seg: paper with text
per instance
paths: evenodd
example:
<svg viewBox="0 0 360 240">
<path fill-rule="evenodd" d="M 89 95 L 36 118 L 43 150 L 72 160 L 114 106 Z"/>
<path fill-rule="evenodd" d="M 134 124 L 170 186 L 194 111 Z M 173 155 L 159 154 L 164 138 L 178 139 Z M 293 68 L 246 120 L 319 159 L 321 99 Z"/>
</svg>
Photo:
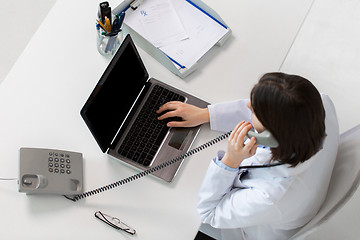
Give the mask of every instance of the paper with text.
<svg viewBox="0 0 360 240">
<path fill-rule="evenodd" d="M 171 0 L 145 0 L 138 8 L 135 12 L 133 21 L 139 20 L 144 30 L 141 34 L 157 48 L 165 46 L 188 38 L 185 30 L 172 4 Z"/>
<path fill-rule="evenodd" d="M 185 0 L 170 0 L 183 26 L 188 37 L 181 41 L 173 42 L 158 48 L 173 60 L 173 61 L 176 66 L 181 65 L 190 68 L 224 36 L 229 31 L 227 29 L 215 21 L 205 13 L 195 7 Z M 125 19 L 125 23 L 134 30 L 151 42 L 147 35 L 147 30 L 145 30 L 144 25 L 140 22 L 138 14 L 140 14 L 141 9 L 133 10 L 129 9 Z M 161 30 L 161 25 L 158 26 L 158 31 Z M 144 3 L 148 2 L 153 0 L 145 0 Z M 175 64 L 176 61 L 179 64 Z"/>
</svg>

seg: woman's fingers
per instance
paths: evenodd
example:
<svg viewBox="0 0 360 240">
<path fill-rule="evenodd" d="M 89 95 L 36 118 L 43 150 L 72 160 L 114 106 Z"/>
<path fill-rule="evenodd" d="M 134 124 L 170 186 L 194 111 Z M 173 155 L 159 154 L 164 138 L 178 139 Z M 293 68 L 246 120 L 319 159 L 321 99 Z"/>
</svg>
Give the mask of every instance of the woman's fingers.
<svg viewBox="0 0 360 240">
<path fill-rule="evenodd" d="M 237 124 L 237 125 L 231 133 L 229 137 L 229 141 L 232 141 L 233 140 L 235 136 L 237 136 L 238 129 L 245 123 L 245 121 L 241 121 L 241 122 Z"/>
<path fill-rule="evenodd" d="M 207 108 L 200 108 L 196 106 L 189 104 L 177 101 L 174 101 L 163 104 L 156 112 L 158 114 L 164 113 L 158 117 L 158 120 L 162 120 L 167 119 L 173 117 L 179 117 L 179 120 L 173 120 L 169 119 L 170 122 L 166 123 L 168 127 L 192 127 L 197 126 L 204 123 L 209 122 L 209 114 Z"/>
<path fill-rule="evenodd" d="M 239 143 L 240 141 L 243 142 L 245 141 L 245 137 L 250 129 L 252 128 L 252 125 L 248 122 L 244 124 L 240 127 L 242 128 L 237 131 L 239 131 L 238 138 Z"/>
<path fill-rule="evenodd" d="M 181 103 L 183 102 L 175 101 L 171 101 L 169 102 L 168 102 L 159 107 L 159 108 L 156 112 L 156 113 L 160 113 L 167 110 L 175 110 L 180 103 Z"/>
<path fill-rule="evenodd" d="M 242 121 L 235 127 L 230 136 L 229 141 L 234 141 L 232 142 L 242 145 L 244 141 L 247 133 L 252 127 L 252 125 L 248 122 Z"/>
</svg>

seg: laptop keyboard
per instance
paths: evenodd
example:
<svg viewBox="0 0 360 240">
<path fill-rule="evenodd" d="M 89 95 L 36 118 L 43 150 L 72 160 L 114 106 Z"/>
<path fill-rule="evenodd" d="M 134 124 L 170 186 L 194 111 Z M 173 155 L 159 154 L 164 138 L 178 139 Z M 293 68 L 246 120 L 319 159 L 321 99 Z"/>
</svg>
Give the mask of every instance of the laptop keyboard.
<svg viewBox="0 0 360 240">
<path fill-rule="evenodd" d="M 123 142 L 119 148 L 118 153 L 123 156 L 145 166 L 149 166 L 167 133 L 169 127 L 165 126 L 167 122 L 175 120 L 181 120 L 181 118 L 170 118 L 160 121 L 156 118 L 159 116 L 156 112 L 160 106 L 169 101 L 179 101 L 184 102 L 186 98 L 160 86 L 155 85 L 153 89 L 132 126 Z"/>
</svg>

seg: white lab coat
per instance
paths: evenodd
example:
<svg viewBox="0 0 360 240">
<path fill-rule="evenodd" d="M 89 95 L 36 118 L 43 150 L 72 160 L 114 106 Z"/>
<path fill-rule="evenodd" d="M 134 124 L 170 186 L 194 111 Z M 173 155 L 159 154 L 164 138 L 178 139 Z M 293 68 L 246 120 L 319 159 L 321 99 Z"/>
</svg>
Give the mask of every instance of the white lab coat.
<svg viewBox="0 0 360 240">
<path fill-rule="evenodd" d="M 248 174 L 239 180 L 239 175 L 244 170 L 236 171 L 230 171 L 218 166 L 215 162 L 211 161 L 199 193 L 198 211 L 204 224 L 210 226 L 221 239 L 229 239 L 276 240 L 287 239 L 297 232 L 301 227 L 314 217 L 322 204 L 326 195 L 337 151 L 339 138 L 339 129 L 335 109 L 329 97 L 322 94 L 322 98 L 326 114 L 325 124 L 327 136 L 323 144 L 323 149 L 307 161 L 293 168 L 289 168 L 289 165 L 282 165 L 270 168 L 248 169 Z M 209 106 L 210 118 L 210 125 L 213 130 L 226 131 L 231 130 L 242 120 L 250 120 L 251 113 L 246 106 L 247 100 L 238 100 L 238 101 L 223 103 Z M 241 165 L 249 165 L 253 164 L 260 165 L 267 163 L 271 157 L 271 153 L 269 149 L 258 148 L 254 156 L 243 161 Z M 219 151 L 217 158 L 222 158 L 223 152 Z"/>
</svg>

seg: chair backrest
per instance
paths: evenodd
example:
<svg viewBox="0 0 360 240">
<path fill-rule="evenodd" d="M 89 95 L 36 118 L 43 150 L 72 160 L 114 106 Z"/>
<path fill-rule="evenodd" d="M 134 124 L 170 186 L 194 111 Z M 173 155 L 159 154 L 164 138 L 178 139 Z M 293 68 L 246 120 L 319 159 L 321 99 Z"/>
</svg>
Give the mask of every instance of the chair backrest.
<svg viewBox="0 0 360 240">
<path fill-rule="evenodd" d="M 311 234 L 318 227 L 325 222 L 332 216 L 347 202 L 357 189 L 360 181 L 360 125 L 357 126 L 340 135 L 340 141 L 336 160 L 331 178 L 327 195 L 323 204 L 316 216 L 308 223 L 299 230 L 291 239 L 301 239 Z"/>
</svg>

